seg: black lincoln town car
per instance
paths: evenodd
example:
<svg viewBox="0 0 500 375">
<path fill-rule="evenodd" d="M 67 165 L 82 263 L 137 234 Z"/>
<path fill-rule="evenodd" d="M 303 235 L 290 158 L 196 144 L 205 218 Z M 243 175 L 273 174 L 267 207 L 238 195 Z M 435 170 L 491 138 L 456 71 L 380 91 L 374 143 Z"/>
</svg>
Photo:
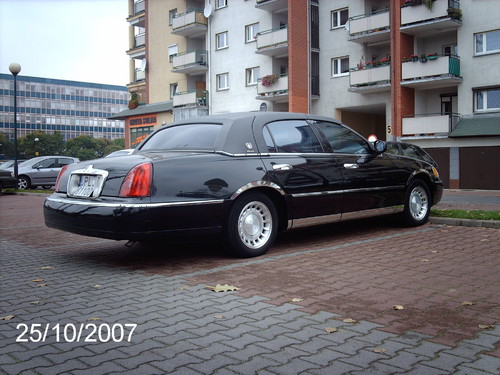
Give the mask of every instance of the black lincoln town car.
<svg viewBox="0 0 500 375">
<path fill-rule="evenodd" d="M 385 153 L 386 147 L 383 141 L 370 142 L 338 121 L 326 117 L 294 113 L 251 112 L 199 117 L 166 125 L 152 132 L 131 155 L 87 161 L 68 165 L 60 172 L 54 192 L 43 204 L 46 226 L 78 234 L 120 240 L 142 241 L 201 232 L 217 232 L 222 234 L 228 249 L 237 256 L 248 257 L 264 254 L 273 244 L 279 231 L 305 226 L 385 214 L 400 214 L 407 224 L 415 226 L 426 222 L 432 205 L 441 199 L 443 187 L 435 166 L 423 160 Z"/>
</svg>

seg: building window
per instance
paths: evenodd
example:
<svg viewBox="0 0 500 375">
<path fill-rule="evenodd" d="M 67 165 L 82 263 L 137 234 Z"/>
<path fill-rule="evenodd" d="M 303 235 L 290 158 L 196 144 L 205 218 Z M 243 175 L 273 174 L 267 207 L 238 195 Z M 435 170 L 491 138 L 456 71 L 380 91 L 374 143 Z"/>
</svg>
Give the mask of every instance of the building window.
<svg viewBox="0 0 500 375">
<path fill-rule="evenodd" d="M 228 31 L 216 34 L 216 49 L 223 49 L 228 47 Z"/>
<path fill-rule="evenodd" d="M 331 61 L 331 76 L 334 77 L 340 76 L 344 76 L 349 74 L 349 57 L 341 57 L 339 58 L 332 58 Z"/>
<path fill-rule="evenodd" d="M 255 23 L 250 25 L 245 26 L 245 41 L 246 43 L 253 42 L 256 40 L 256 36 L 259 31 L 259 23 Z"/>
<path fill-rule="evenodd" d="M 475 96 L 474 94 L 475 102 L 475 111 L 500 111 L 500 88 L 493 88 L 495 89 L 479 90 L 475 91 Z"/>
<path fill-rule="evenodd" d="M 494 31 L 486 32 L 475 34 L 475 55 L 481 54 L 485 54 L 489 53 L 500 52 L 500 30 L 496 30 Z"/>
<path fill-rule="evenodd" d="M 246 69 L 246 85 L 248 86 L 255 85 L 257 84 L 257 80 L 259 76 L 260 72 L 260 68 L 258 67 L 252 67 L 254 68 L 250 68 Z"/>
<path fill-rule="evenodd" d="M 173 21 L 173 20 L 175 17 L 177 13 L 177 9 L 173 9 L 169 11 L 169 25 L 172 25 Z"/>
<path fill-rule="evenodd" d="M 172 62 L 174 57 L 178 54 L 178 45 L 176 44 L 174 45 L 172 45 L 168 46 L 169 62 Z"/>
<path fill-rule="evenodd" d="M 218 74 L 216 77 L 217 90 L 219 91 L 222 90 L 227 90 L 229 89 L 228 78 L 228 73 L 224 73 L 222 74 Z"/>
<path fill-rule="evenodd" d="M 348 9 L 346 8 L 344 9 L 343 9 L 331 11 L 331 27 L 332 29 L 337 28 L 343 26 L 347 23 L 348 19 Z"/>
<path fill-rule="evenodd" d="M 170 84 L 170 98 L 172 99 L 175 94 L 178 93 L 178 84 L 176 83 L 172 83 L 174 84 Z"/>
<path fill-rule="evenodd" d="M 215 5 L 215 9 L 219 9 L 222 8 L 227 7 L 227 0 L 216 0 Z"/>
</svg>

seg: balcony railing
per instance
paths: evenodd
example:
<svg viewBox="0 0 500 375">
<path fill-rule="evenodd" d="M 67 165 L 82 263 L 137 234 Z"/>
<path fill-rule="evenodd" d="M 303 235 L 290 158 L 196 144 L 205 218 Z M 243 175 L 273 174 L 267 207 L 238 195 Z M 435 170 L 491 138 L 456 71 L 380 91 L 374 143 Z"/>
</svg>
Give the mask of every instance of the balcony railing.
<svg viewBox="0 0 500 375">
<path fill-rule="evenodd" d="M 350 72 L 350 91 L 359 92 L 371 92 L 390 91 L 390 63 L 382 63 L 376 66 L 353 69 Z"/>
<path fill-rule="evenodd" d="M 349 30 L 350 40 L 360 43 L 378 42 L 389 39 L 390 29 L 389 31 L 390 24 L 389 9 L 385 9 L 380 11 L 369 14 L 355 16 L 349 19 Z"/>
<path fill-rule="evenodd" d="M 288 7 L 288 0 L 256 0 L 256 8 L 266 10 L 270 12 L 274 12 L 286 10 Z"/>
<path fill-rule="evenodd" d="M 134 36 L 134 48 L 140 47 L 145 45 L 146 43 L 146 35 L 145 33 L 141 33 Z"/>
<path fill-rule="evenodd" d="M 402 123 L 402 136 L 447 136 L 454 128 L 460 119 L 460 115 L 455 113 L 450 114 L 433 114 L 417 115 L 413 117 L 404 117 Z"/>
<path fill-rule="evenodd" d="M 266 55 L 271 56 L 286 55 L 288 50 L 288 27 L 283 28 L 268 30 L 257 33 L 256 38 L 256 43 L 257 53 Z"/>
<path fill-rule="evenodd" d="M 263 100 L 276 101 L 287 101 L 288 99 L 289 88 L 288 81 L 288 75 L 283 75 L 279 76 L 275 76 L 270 82 L 266 77 L 268 76 L 261 77 L 258 81 L 257 90 L 257 99 Z"/>
<path fill-rule="evenodd" d="M 412 35 L 417 35 L 432 32 L 437 29 L 436 25 L 438 22 L 440 31 L 452 30 L 458 28 L 461 24 L 461 15 L 460 4 L 458 0 L 433 0 L 431 10 L 424 5 L 421 0 L 412 0 L 407 2 L 408 6 L 401 7 L 401 30 Z"/>
<path fill-rule="evenodd" d="M 207 19 L 204 15 L 202 10 L 193 9 L 195 10 L 189 10 L 184 13 L 175 14 L 177 15 L 173 18 L 172 25 L 172 33 L 178 35 L 194 38 L 204 36 L 208 28 L 208 23 Z"/>
<path fill-rule="evenodd" d="M 425 58 L 414 61 L 407 61 L 402 63 L 402 85 L 406 86 L 426 88 L 431 88 L 455 86 L 463 80 L 460 76 L 460 59 L 456 56 L 436 56 L 425 56 Z"/>
<path fill-rule="evenodd" d="M 172 61 L 173 67 L 172 72 L 181 72 L 192 75 L 199 74 L 206 72 L 208 68 L 207 63 L 207 50 L 194 50 L 192 51 L 188 51 L 174 56 Z"/>
<path fill-rule="evenodd" d="M 206 106 L 207 104 L 208 92 L 204 90 L 191 90 L 183 92 L 176 93 L 173 97 L 173 107 L 186 106 Z"/>
<path fill-rule="evenodd" d="M 135 72 L 134 76 L 135 81 L 133 82 L 137 82 L 144 81 L 146 78 L 146 74 L 144 70 L 136 69 Z"/>
</svg>

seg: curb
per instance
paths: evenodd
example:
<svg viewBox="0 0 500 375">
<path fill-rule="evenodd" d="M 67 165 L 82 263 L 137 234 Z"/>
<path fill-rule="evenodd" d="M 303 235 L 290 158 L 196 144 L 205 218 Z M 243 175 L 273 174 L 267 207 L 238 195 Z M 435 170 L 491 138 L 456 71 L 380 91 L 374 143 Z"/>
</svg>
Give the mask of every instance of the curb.
<svg viewBox="0 0 500 375">
<path fill-rule="evenodd" d="M 433 217 L 429 217 L 429 222 L 436 224 L 444 224 L 454 226 L 477 227 L 500 229 L 500 221 L 496 220 L 481 220 L 465 219 L 455 218 Z"/>
</svg>

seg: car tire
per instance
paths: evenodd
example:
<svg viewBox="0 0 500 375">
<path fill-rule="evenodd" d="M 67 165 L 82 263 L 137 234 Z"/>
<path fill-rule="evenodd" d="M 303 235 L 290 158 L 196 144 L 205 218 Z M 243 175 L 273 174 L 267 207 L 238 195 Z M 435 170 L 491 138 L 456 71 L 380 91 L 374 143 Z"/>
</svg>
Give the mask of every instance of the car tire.
<svg viewBox="0 0 500 375">
<path fill-rule="evenodd" d="M 278 226 L 278 219 L 277 211 L 273 202 L 268 196 L 259 192 L 254 193 L 249 193 L 239 198 L 232 206 L 225 229 L 225 237 L 227 244 L 228 251 L 234 255 L 246 258 L 259 256 L 267 252 L 273 245 L 276 237 Z"/>
<path fill-rule="evenodd" d="M 409 186 L 406 192 L 403 216 L 405 223 L 410 226 L 418 226 L 424 224 L 429 217 L 431 205 L 431 201 L 429 189 L 425 182 L 421 180 L 414 180 Z"/>
<path fill-rule="evenodd" d="M 31 187 L 31 183 L 30 179 L 26 176 L 20 176 L 19 175 L 18 180 L 17 188 L 21 190 L 29 189 Z"/>
</svg>

